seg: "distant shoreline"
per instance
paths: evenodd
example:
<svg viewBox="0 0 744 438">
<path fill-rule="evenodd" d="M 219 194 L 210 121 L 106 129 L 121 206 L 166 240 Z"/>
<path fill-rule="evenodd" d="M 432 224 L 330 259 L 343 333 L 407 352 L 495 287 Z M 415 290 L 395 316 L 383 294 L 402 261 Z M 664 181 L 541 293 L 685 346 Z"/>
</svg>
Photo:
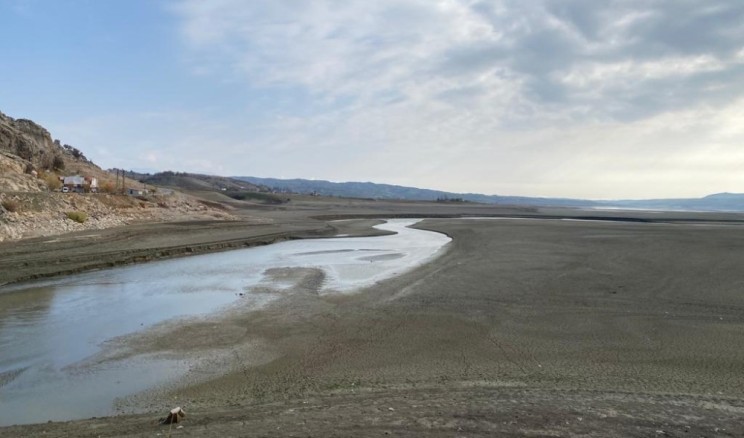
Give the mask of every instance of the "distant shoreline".
<svg viewBox="0 0 744 438">
<path fill-rule="evenodd" d="M 19 282 L 65 275 L 163 259 L 263 245 L 294 239 L 329 237 L 339 234 L 347 234 L 351 237 L 380 234 L 369 225 L 386 218 L 443 218 L 482 217 L 546 220 L 562 219 L 640 223 L 653 223 L 744 224 L 744 214 L 701 212 L 697 213 L 667 212 L 663 214 L 642 210 L 630 211 L 598 210 L 596 214 L 586 214 L 586 209 L 542 209 L 525 213 L 521 207 L 476 205 L 468 206 L 439 206 L 429 203 L 385 203 L 359 201 L 359 206 L 387 207 L 376 213 L 369 211 L 356 211 L 350 208 L 336 208 L 330 211 L 295 212 L 292 221 L 283 222 L 282 213 L 264 212 L 262 217 L 275 218 L 266 223 L 256 223 L 249 220 L 201 220 L 181 222 L 144 223 L 99 230 L 93 230 L 0 243 L 0 286 Z M 348 231 L 338 231 L 342 225 L 329 223 L 340 219 L 353 220 L 365 226 L 348 225 Z"/>
</svg>

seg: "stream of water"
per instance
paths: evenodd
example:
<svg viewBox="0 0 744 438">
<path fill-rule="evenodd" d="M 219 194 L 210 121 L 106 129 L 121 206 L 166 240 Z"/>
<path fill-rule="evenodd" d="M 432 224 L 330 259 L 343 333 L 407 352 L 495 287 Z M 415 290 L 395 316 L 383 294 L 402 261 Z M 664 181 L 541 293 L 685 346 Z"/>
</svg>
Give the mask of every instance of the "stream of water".
<svg viewBox="0 0 744 438">
<path fill-rule="evenodd" d="M 187 371 L 188 362 L 144 357 L 97 367 L 80 367 L 76 365 L 99 352 L 103 343 L 116 337 L 147 329 L 161 322 L 176 318 L 209 314 L 226 308 L 237 299 L 249 300 L 257 308 L 278 297 L 274 294 L 251 294 L 251 289 L 264 284 L 280 290 L 283 285 L 264 273 L 272 268 L 315 267 L 326 272 L 321 294 L 348 293 L 410 270 L 435 256 L 450 239 L 442 234 L 407 228 L 417 220 L 391 220 L 377 227 L 397 234 L 377 237 L 297 240 L 260 247 L 167 260 L 28 283 L 0 287 L 0 425 L 19 424 L 110 415 L 115 399 L 139 392 L 175 378 Z"/>
</svg>

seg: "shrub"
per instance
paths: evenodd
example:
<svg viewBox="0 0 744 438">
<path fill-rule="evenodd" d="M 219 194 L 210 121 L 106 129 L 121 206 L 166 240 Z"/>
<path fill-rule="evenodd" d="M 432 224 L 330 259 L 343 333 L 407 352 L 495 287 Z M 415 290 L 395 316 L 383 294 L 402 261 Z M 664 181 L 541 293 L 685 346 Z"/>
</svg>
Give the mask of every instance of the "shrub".
<svg viewBox="0 0 744 438">
<path fill-rule="evenodd" d="M 74 221 L 82 224 L 83 223 L 88 219 L 88 217 L 87 213 L 80 211 L 74 211 L 72 212 L 68 212 L 67 215 L 68 218 Z"/>
<path fill-rule="evenodd" d="M 109 193 L 110 194 L 115 192 L 116 190 L 114 183 L 110 181 L 106 181 L 100 186 L 100 190 L 105 193 Z"/>
<path fill-rule="evenodd" d="M 3 208 L 9 212 L 17 212 L 20 208 L 20 204 L 17 200 L 9 199 L 5 199 L 7 200 L 3 200 L 1 204 Z"/>
<path fill-rule="evenodd" d="M 61 188 L 62 184 L 62 183 L 57 175 L 53 173 L 48 173 L 44 175 L 44 180 L 47 186 L 50 190 L 55 191 Z"/>
</svg>

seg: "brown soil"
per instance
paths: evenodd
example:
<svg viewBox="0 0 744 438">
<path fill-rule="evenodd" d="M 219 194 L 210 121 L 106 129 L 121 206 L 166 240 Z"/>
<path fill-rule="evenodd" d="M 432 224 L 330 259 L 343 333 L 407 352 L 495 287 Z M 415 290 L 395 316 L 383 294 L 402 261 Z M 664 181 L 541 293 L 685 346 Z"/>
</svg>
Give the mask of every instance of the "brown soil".
<svg viewBox="0 0 744 438">
<path fill-rule="evenodd" d="M 454 239 L 443 256 L 415 270 L 352 295 L 332 296 L 317 294 L 323 274 L 313 270 L 278 270 L 271 274 L 295 281 L 296 286 L 281 300 L 259 311 L 233 311 L 205 320 L 166 325 L 124 340 L 117 357 L 155 351 L 204 359 L 182 386 L 160 388 L 121 402 L 120 409 L 144 414 L 0 429 L 0 436 L 164 436 L 170 431 L 155 421 L 177 404 L 188 412 L 183 428 L 170 430 L 172 436 L 653 436 L 744 436 L 741 420 L 744 409 L 744 296 L 741 292 L 744 237 L 742 225 L 700 222 L 737 217 L 701 216 L 692 225 L 675 216 L 674 223 L 640 223 L 599 221 L 434 219 L 417 226 L 446 233 Z M 308 203 L 300 208 L 266 212 L 274 223 L 248 226 L 239 222 L 131 227 L 93 238 L 76 235 L 49 244 L 59 253 L 46 259 L 40 241 L 0 247 L 3 281 L 55 272 L 40 265 L 70 252 L 80 255 L 78 261 L 60 261 L 63 270 L 88 269 L 84 254 L 108 254 L 115 262 L 143 251 L 155 258 L 169 248 L 223 249 L 209 245 L 243 245 L 263 239 L 369 233 L 370 220 L 328 224 L 308 217 L 323 215 L 374 216 L 400 214 L 448 215 L 458 211 L 388 203 L 378 209 L 363 203 L 341 207 Z M 459 212 L 473 215 L 512 214 L 516 211 L 470 207 Z M 177 329 L 182 336 L 168 336 Z"/>
</svg>

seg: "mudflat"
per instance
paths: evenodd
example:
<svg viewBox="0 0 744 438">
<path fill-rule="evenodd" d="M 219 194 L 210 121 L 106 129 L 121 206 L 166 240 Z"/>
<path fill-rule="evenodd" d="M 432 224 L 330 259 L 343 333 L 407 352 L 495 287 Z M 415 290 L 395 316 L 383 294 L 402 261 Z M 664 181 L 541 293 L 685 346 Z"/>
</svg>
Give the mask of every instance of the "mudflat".
<svg viewBox="0 0 744 438">
<path fill-rule="evenodd" d="M 439 258 L 410 272 L 349 295 L 319 294 L 324 273 L 311 269 L 289 269 L 272 274 L 295 280 L 283 298 L 258 311 L 233 310 L 208 319 L 163 326 L 126 338 L 115 353 L 120 356 L 164 352 L 202 359 L 185 381 L 120 401 L 120 411 L 140 413 L 79 421 L 1 428 L 0 436 L 187 436 L 676 436 L 744 436 L 744 272 L 744 226 L 734 222 L 676 219 L 635 222 L 540 219 L 473 219 L 448 217 L 421 221 L 416 227 L 445 233 L 454 239 Z M 368 234 L 372 219 L 331 224 L 304 214 L 305 220 L 276 219 L 301 237 L 338 234 Z M 156 419 L 178 404 L 188 412 L 182 429 L 159 426 Z M 232 236 L 227 231 L 222 242 L 262 236 Z M 407 213 L 392 207 L 387 213 Z M 169 233 L 155 233 L 165 240 Z"/>
</svg>

